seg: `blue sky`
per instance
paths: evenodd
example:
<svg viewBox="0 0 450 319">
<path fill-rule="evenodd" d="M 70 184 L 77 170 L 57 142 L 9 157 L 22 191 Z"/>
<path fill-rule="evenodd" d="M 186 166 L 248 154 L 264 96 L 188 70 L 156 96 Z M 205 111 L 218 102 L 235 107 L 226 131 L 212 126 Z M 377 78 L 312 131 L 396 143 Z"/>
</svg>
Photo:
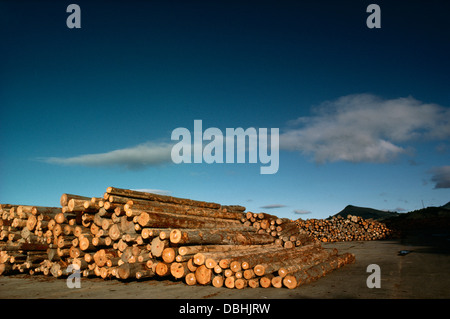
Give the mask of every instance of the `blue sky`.
<svg viewBox="0 0 450 319">
<path fill-rule="evenodd" d="M 174 196 L 245 206 L 249 211 L 264 211 L 288 218 L 324 218 L 339 212 L 348 204 L 404 212 L 427 206 L 440 206 L 450 201 L 450 81 L 448 4 L 444 1 L 377 1 L 381 9 L 381 29 L 368 29 L 366 7 L 373 1 L 197 1 L 77 1 L 81 9 L 81 30 L 66 27 L 67 6 L 75 1 L 0 1 L 1 58 L 0 63 L 0 202 L 57 206 L 62 192 L 99 197 L 108 186 L 163 191 Z M 171 132 L 180 126 L 193 130 L 194 119 L 201 119 L 205 128 L 280 128 L 279 171 L 272 175 L 259 175 L 260 164 L 173 164 L 166 154 L 171 146 Z"/>
</svg>

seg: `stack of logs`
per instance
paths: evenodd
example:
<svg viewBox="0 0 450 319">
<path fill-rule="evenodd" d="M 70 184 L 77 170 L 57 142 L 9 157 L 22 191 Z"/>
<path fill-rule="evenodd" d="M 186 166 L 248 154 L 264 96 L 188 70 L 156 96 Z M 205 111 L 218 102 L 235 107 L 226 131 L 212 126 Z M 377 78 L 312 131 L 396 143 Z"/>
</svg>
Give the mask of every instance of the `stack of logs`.
<svg viewBox="0 0 450 319">
<path fill-rule="evenodd" d="M 394 234 L 394 231 L 388 228 L 385 223 L 371 219 L 365 219 L 359 216 L 349 215 L 345 218 L 339 215 L 326 219 L 311 219 L 305 220 L 299 219 L 295 221 L 299 227 L 300 231 L 304 231 L 317 240 L 324 242 L 350 241 L 365 240 L 378 240 L 388 238 Z"/>
<path fill-rule="evenodd" d="M 189 285 L 198 284 L 202 285 L 211 284 L 217 287 L 239 288 L 250 287 L 284 287 L 293 288 L 316 279 L 335 269 L 354 261 L 354 256 L 347 253 L 339 255 L 336 249 L 328 250 L 322 248 L 320 243 L 299 228 L 295 222 L 264 213 L 245 212 L 245 207 L 234 205 L 228 206 L 112 187 L 108 187 L 104 196 L 91 198 L 77 195 L 63 194 L 60 201 L 61 207 L 44 207 L 21 205 L 0 205 L 0 275 L 22 273 L 52 275 L 56 277 L 67 276 L 77 269 L 85 276 L 95 276 L 125 280 L 136 280 L 154 277 L 164 277 L 183 281 Z"/>
</svg>

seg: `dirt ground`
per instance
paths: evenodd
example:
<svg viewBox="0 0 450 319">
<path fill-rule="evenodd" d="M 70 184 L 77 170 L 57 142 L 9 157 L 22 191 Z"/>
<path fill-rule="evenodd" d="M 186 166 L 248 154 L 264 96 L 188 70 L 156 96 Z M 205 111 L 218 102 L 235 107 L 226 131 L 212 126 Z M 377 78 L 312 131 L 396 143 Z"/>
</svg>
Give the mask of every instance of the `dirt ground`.
<svg viewBox="0 0 450 319">
<path fill-rule="evenodd" d="M 5 299 L 23 298 L 28 299 L 51 299 L 55 298 L 70 299 L 76 298 L 93 299 L 141 299 L 145 298 L 158 299 L 282 299 L 312 298 L 391 299 L 415 298 L 428 299 L 450 298 L 450 277 L 448 273 L 450 266 L 450 236 L 442 234 L 431 234 L 423 237 L 417 236 L 409 239 L 397 240 L 331 243 L 322 245 L 328 249 L 336 248 L 341 252 L 350 252 L 356 255 L 356 263 L 345 266 L 312 283 L 291 290 L 286 288 L 255 288 L 238 289 L 217 288 L 210 286 L 189 286 L 183 283 L 169 280 L 154 280 L 126 282 L 111 280 L 81 278 L 81 288 L 68 289 L 66 280 L 43 276 L 16 275 L 0 277 L 0 298 Z M 372 263 L 380 266 L 381 288 L 368 288 L 366 282 L 370 274 L 366 267 Z M 398 251 L 409 250 L 408 254 L 399 257 Z"/>
</svg>

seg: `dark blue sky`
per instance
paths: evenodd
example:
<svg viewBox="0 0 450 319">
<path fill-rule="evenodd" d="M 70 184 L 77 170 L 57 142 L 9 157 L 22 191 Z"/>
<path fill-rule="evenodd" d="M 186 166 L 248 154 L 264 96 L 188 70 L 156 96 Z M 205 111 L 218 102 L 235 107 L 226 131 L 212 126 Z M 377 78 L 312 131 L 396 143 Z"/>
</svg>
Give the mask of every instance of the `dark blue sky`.
<svg viewBox="0 0 450 319">
<path fill-rule="evenodd" d="M 423 199 L 427 204 L 442 205 L 450 199 L 448 188 L 435 187 L 434 177 L 445 184 L 450 144 L 442 117 L 450 108 L 449 5 L 444 1 L 377 1 L 381 9 L 381 29 L 368 29 L 366 8 L 372 1 L 94 1 L 77 1 L 81 8 L 81 29 L 68 29 L 66 7 L 74 1 L 0 1 L 1 70 L 0 83 L 1 127 L 0 202 L 57 205 L 61 192 L 73 192 L 93 196 L 103 192 L 107 186 L 165 190 L 176 196 L 243 205 L 255 211 L 266 205 L 280 205 L 277 213 L 294 218 L 293 211 L 311 211 L 310 217 L 326 217 L 351 204 L 384 209 L 416 209 Z M 259 176 L 259 166 L 249 164 L 175 165 L 170 163 L 148 165 L 138 170 L 129 170 L 125 165 L 59 165 L 48 162 L 48 158 L 68 159 L 88 154 L 101 154 L 148 144 L 169 143 L 172 130 L 178 127 L 193 128 L 193 119 L 202 119 L 204 127 L 280 128 L 280 134 L 297 139 L 280 152 L 280 171 L 273 176 Z M 363 137 L 376 153 L 354 154 L 342 126 Z M 334 123 L 338 149 L 329 146 L 330 138 L 317 139 L 316 128 Z M 372 116 L 373 120 L 368 126 L 357 115 Z M 387 121 L 375 117 L 371 111 L 378 108 Z M 319 143 L 329 147 L 329 153 L 319 152 Z M 299 116 L 307 119 L 305 127 L 298 127 Z M 371 95 L 370 102 L 360 97 L 365 94 Z M 342 156 L 343 149 L 349 157 Z"/>
</svg>

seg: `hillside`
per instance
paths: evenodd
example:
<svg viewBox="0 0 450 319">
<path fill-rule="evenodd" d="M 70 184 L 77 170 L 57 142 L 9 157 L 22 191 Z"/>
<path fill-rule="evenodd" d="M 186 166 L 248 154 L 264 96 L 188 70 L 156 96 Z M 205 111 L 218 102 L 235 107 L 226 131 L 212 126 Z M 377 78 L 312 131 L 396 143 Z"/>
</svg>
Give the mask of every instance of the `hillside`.
<svg viewBox="0 0 450 319">
<path fill-rule="evenodd" d="M 384 211 L 371 208 L 361 207 L 351 205 L 347 205 L 343 210 L 333 216 L 341 216 L 345 218 L 348 216 L 346 215 L 352 215 L 361 217 L 365 219 L 383 220 L 388 218 L 395 217 L 399 215 L 400 214 L 396 212 Z"/>
<path fill-rule="evenodd" d="M 450 210 L 450 202 L 448 202 L 448 203 L 440 207 L 442 208 Z"/>
<path fill-rule="evenodd" d="M 371 219 L 383 222 L 390 228 L 400 231 L 417 230 L 450 230 L 450 202 L 440 207 L 428 207 L 406 213 L 401 213 L 377 210 L 377 209 L 349 205 L 340 212 L 329 218 L 328 219 L 339 216 L 345 218 L 349 215 L 358 216 L 367 219 Z"/>
<path fill-rule="evenodd" d="M 449 205 L 448 204 L 438 207 L 428 207 L 421 209 L 402 214 L 400 214 L 396 217 L 386 219 L 384 222 L 392 228 L 403 231 L 414 230 L 431 230 L 435 231 L 437 230 L 446 231 L 450 231 L 450 209 L 446 208 Z"/>
</svg>

